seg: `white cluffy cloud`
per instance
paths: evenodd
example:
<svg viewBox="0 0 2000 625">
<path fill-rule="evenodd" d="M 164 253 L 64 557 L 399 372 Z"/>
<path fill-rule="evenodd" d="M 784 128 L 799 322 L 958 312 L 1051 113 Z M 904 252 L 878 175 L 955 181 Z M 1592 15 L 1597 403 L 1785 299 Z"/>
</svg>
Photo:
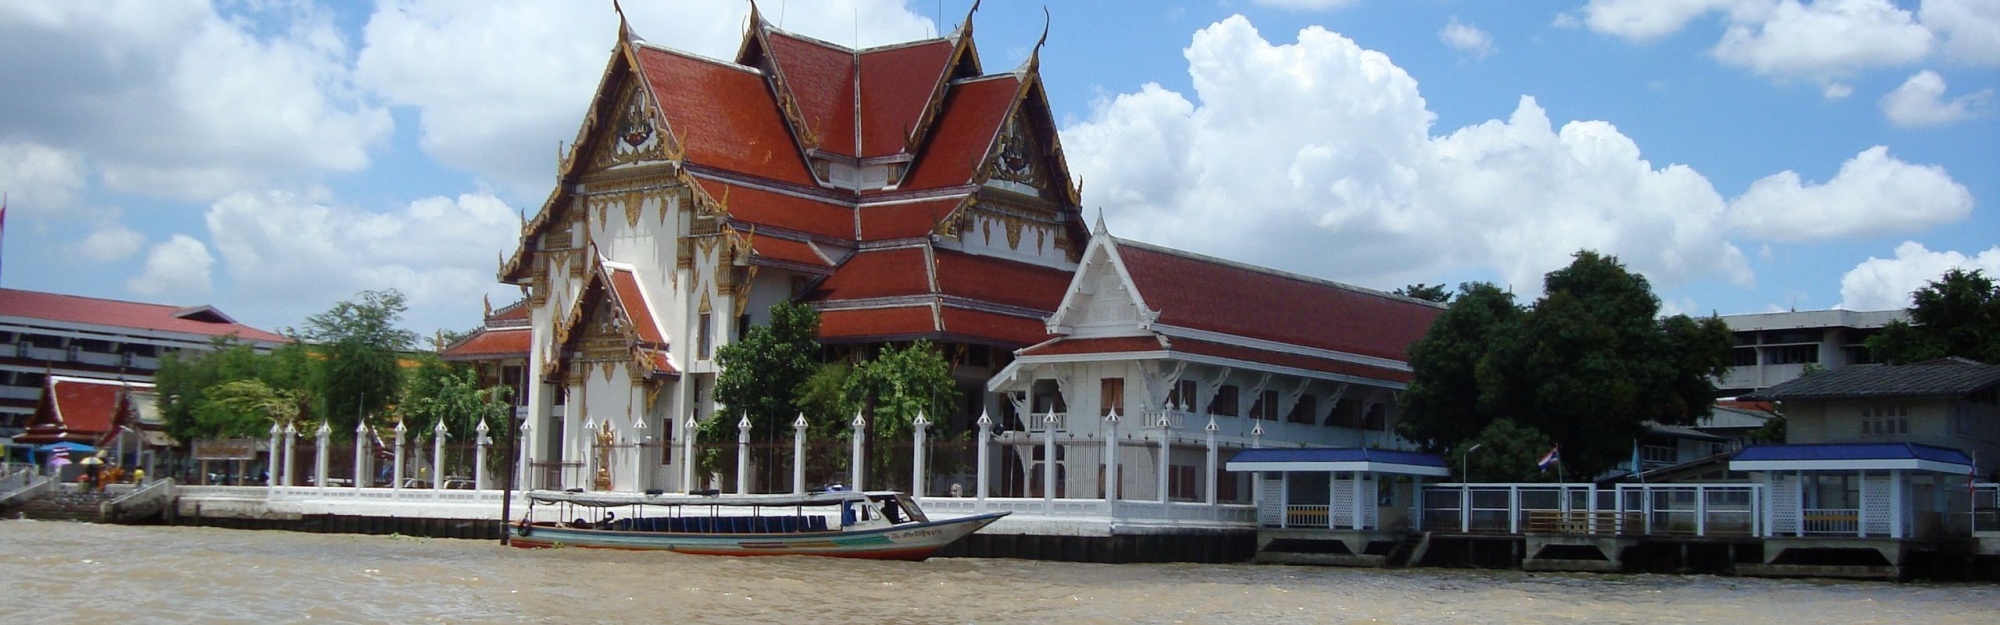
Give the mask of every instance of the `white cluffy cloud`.
<svg viewBox="0 0 2000 625">
<path fill-rule="evenodd" d="M 421 120 L 421 144 L 425 152 L 448 166 L 468 171 L 497 184 L 521 201 L 538 201 L 552 183 L 558 143 L 573 140 L 618 35 L 617 15 L 607 10 L 580 10 L 574 3 L 556 0 L 500 0 L 486 3 L 442 0 L 393 0 L 382 2 L 367 23 L 356 72 L 362 86 L 392 103 L 415 107 Z M 930 19 L 911 12 L 901 0 L 851 0 L 794 4 L 764 16 L 788 29 L 831 41 L 869 46 L 933 36 L 936 27 Z M 625 11 L 636 34 L 672 42 L 675 49 L 726 59 L 734 57 L 748 15 L 749 3 L 694 0 L 626 3 Z M 856 15 L 869 16 L 856 27 Z"/>
<path fill-rule="evenodd" d="M 421 199 L 393 211 L 377 212 L 341 205 L 323 191 L 300 193 L 271 191 L 234 194 L 213 204 L 205 214 L 208 231 L 232 281 L 242 292 L 259 294 L 265 305 L 284 308 L 264 311 L 269 318 L 297 319 L 322 309 L 324 305 L 363 290 L 397 288 L 408 297 L 411 310 L 464 311 L 493 285 L 496 263 L 518 240 L 520 219 L 516 211 L 495 197 L 484 193 Z M 411 319 L 413 327 L 440 327 L 439 319 Z"/>
<path fill-rule="evenodd" d="M 363 101 L 353 89 L 346 67 L 347 51 L 336 26 L 316 8 L 294 3 L 242 3 L 229 5 L 229 15 L 202 1 L 154 2 L 0 3 L 0 57 L 16 60 L 0 66 L 0 80 L 11 93 L 35 96 L 0 98 L 0 135 L 46 145 L 72 146 L 86 154 L 104 183 L 117 190 L 164 197 L 206 199 L 261 181 L 321 171 L 357 171 L 369 165 L 368 148 L 388 138 L 393 125 L 386 111 Z M 271 20 L 287 25 L 275 32 L 261 32 Z"/>
<path fill-rule="evenodd" d="M 1718 61 L 1778 80 L 1805 80 L 1819 83 L 1828 98 L 1844 97 L 1853 91 L 1847 80 L 1863 70 L 1916 64 L 1941 49 L 1945 57 L 1962 63 L 1978 65 L 2000 64 L 2000 3 L 1984 0 L 1924 0 L 1915 13 L 1889 0 L 1592 0 L 1584 7 L 1581 22 L 1592 30 L 1643 44 L 1678 32 L 1694 19 L 1713 13 L 1722 15 L 1726 30 L 1710 52 Z M 1573 24 L 1580 21 L 1567 13 L 1558 17 L 1558 24 Z"/>
<path fill-rule="evenodd" d="M 76 195 L 86 182 L 86 171 L 83 160 L 77 154 L 30 142 L 0 142 L 0 189 L 6 190 L 9 209 L 18 215 L 61 216 L 73 203 Z"/>
<path fill-rule="evenodd" d="M 1852 310 L 1878 310 L 1906 308 L 1912 304 L 1911 293 L 1943 275 L 1948 270 L 1955 268 L 1966 270 L 1982 270 L 1989 275 L 2000 274 L 2000 245 L 1969 257 L 1957 251 L 1932 251 L 1917 242 L 1906 241 L 1896 248 L 1894 258 L 1887 259 L 1870 257 L 1842 276 L 1841 283 L 1842 303 L 1837 307 Z"/>
<path fill-rule="evenodd" d="M 1491 36 L 1475 26 L 1463 23 L 1454 17 L 1439 33 L 1440 40 L 1453 49 L 1470 54 L 1476 58 L 1484 59 L 1495 51 Z"/>
<path fill-rule="evenodd" d="M 1496 119 L 1433 137 L 1434 120 L 1413 78 L 1384 55 L 1320 27 L 1305 28 L 1293 44 L 1271 44 L 1240 15 L 1202 29 L 1186 50 L 1196 99 L 1153 85 L 1096 102 L 1089 117 L 1062 129 L 1072 165 L 1087 183 L 1085 205 L 1100 206 L 1114 218 L 1114 233 L 1336 279 L 1361 279 L 1384 287 L 1457 268 L 1488 270 L 1521 289 L 1536 289 L 1542 273 L 1566 264 L 1571 253 L 1584 247 L 1612 253 L 1659 281 L 1715 278 L 1748 284 L 1753 278 L 1742 253 L 1722 236 L 1726 203 L 1702 175 L 1683 165 L 1656 166 L 1640 157 L 1639 146 L 1606 121 L 1575 121 L 1556 126 L 1532 97 L 1522 97 L 1507 120 Z"/>
<path fill-rule="evenodd" d="M 1292 10 L 1324 10 L 1342 8 L 1350 6 L 1359 0 L 1254 0 L 1257 4 Z"/>
<path fill-rule="evenodd" d="M 76 252 L 88 259 L 103 262 L 121 259 L 135 253 L 145 245 L 147 237 L 115 221 L 108 221 L 102 224 L 76 246 Z"/>
<path fill-rule="evenodd" d="M 178 303 L 198 301 L 192 297 L 208 293 L 211 289 L 211 270 L 214 260 L 203 243 L 187 235 L 175 234 L 167 241 L 155 245 L 149 253 L 141 274 L 127 281 L 127 288 L 134 293 L 156 300 Z"/>
<path fill-rule="evenodd" d="M 1869 234 L 1911 233 L 1965 218 L 1971 212 L 1975 199 L 1965 187 L 1952 179 L 1942 167 L 1913 165 L 1891 157 L 1884 146 L 1874 146 L 1844 163 L 1834 178 L 1822 184 L 1803 184 L 1798 174 L 1788 170 L 1758 180 L 1730 204 L 1729 222 L 1750 236 L 1773 241 L 1803 241 Z"/>
<path fill-rule="evenodd" d="M 1947 100 L 1943 98 L 1946 91 L 1945 80 L 1932 70 L 1924 70 L 1912 76 L 1899 87 L 1883 97 L 1880 103 L 1886 118 L 1893 124 L 1900 127 L 1940 126 L 1971 118 L 1976 110 L 1992 97 L 1993 91 L 1989 89 Z"/>
</svg>

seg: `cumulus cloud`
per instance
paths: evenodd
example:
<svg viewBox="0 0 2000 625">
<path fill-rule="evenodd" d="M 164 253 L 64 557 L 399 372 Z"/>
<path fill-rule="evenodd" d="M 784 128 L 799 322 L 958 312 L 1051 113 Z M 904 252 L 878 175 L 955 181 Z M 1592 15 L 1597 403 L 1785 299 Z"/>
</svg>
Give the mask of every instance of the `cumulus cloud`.
<svg viewBox="0 0 2000 625">
<path fill-rule="evenodd" d="M 1298 10 L 1323 10 L 1344 8 L 1353 4 L 1358 0 L 1255 0 L 1257 4 L 1285 9 Z"/>
<path fill-rule="evenodd" d="M 16 215 L 61 216 L 74 202 L 74 196 L 86 183 L 86 172 L 83 159 L 77 154 L 37 143 L 16 141 L 0 143 L 0 190 L 8 195 L 10 212 L 17 211 Z"/>
<path fill-rule="evenodd" d="M 1463 23 L 1454 17 L 1439 33 L 1440 40 L 1451 48 L 1482 59 L 1495 51 L 1491 36 L 1475 26 Z"/>
<path fill-rule="evenodd" d="M 127 288 L 134 293 L 151 299 L 183 303 L 193 301 L 190 297 L 208 293 L 211 289 L 211 270 L 214 260 L 204 243 L 186 235 L 175 234 L 167 241 L 154 245 L 149 253 L 141 274 L 127 281 Z"/>
<path fill-rule="evenodd" d="M 73 146 L 90 155 L 103 181 L 116 190 L 179 198 L 212 198 L 247 184 L 311 172 L 360 170 L 369 163 L 367 149 L 388 137 L 393 125 L 386 111 L 361 100 L 348 77 L 345 45 L 332 21 L 310 6 L 292 3 L 236 3 L 226 15 L 202 1 L 167 2 L 0 3 L 0 59 L 0 81 L 11 93 L 35 96 L 0 98 L 0 136 L 50 145 Z M 259 22 L 268 18 L 289 25 L 278 32 L 260 32 Z"/>
<path fill-rule="evenodd" d="M 496 183 L 517 197 L 539 200 L 553 180 L 558 142 L 572 141 L 609 56 L 618 28 L 617 16 L 608 10 L 581 10 L 572 3 L 558 0 L 509 0 L 490 2 L 435 0 L 398 0 L 382 3 L 368 21 L 356 68 L 360 84 L 392 103 L 414 107 L 419 113 L 423 151 L 442 162 Z M 851 0 L 794 4 L 765 16 L 791 30 L 837 42 L 876 45 L 931 36 L 936 26 L 927 18 L 910 12 L 901 0 Z M 636 33 L 670 42 L 677 49 L 725 59 L 734 57 L 749 10 L 748 3 L 677 0 L 666 2 L 629 3 L 625 10 Z M 868 16 L 856 30 L 855 15 Z"/>
<path fill-rule="evenodd" d="M 300 193 L 270 191 L 233 194 L 211 205 L 205 216 L 209 233 L 234 285 L 246 292 L 258 292 L 266 303 L 281 302 L 290 308 L 272 313 L 280 318 L 301 318 L 339 297 L 369 289 L 397 288 L 407 295 L 412 310 L 463 310 L 490 289 L 499 255 L 515 245 L 520 223 L 516 211 L 495 197 L 484 193 L 422 199 L 392 211 L 376 212 L 338 204 L 324 191 Z"/>
<path fill-rule="evenodd" d="M 1990 89 L 1948 100 L 1943 99 L 1946 88 L 1945 80 L 1933 71 L 1925 70 L 1912 76 L 1899 87 L 1882 98 L 1880 104 L 1887 119 L 1898 127 L 1920 127 L 1945 125 L 1972 117 L 1975 110 L 1993 96 Z"/>
<path fill-rule="evenodd" d="M 1945 39 L 1942 47 L 1947 58 L 1963 63 L 1977 65 L 2000 65 L 2000 4 L 1989 0 L 1924 0 L 1918 12 L 1918 17 L 1924 25 L 1937 32 Z"/>
<path fill-rule="evenodd" d="M 145 246 L 146 240 L 145 236 L 115 221 L 110 221 L 102 224 L 83 240 L 76 245 L 75 251 L 82 256 L 91 260 L 103 262 L 121 259 L 129 256 Z"/>
<path fill-rule="evenodd" d="M 1193 79 L 1194 99 L 1156 85 L 1095 102 L 1091 115 L 1062 129 L 1072 165 L 1085 181 L 1085 205 L 1104 207 L 1117 234 L 1336 279 L 1408 281 L 1458 268 L 1487 269 L 1520 288 L 1537 288 L 1543 272 L 1562 266 L 1578 248 L 1602 249 L 1663 282 L 1712 277 L 1748 284 L 1752 277 L 1742 253 L 1722 237 L 1725 202 L 1702 175 L 1683 165 L 1655 166 L 1642 158 L 1638 145 L 1607 122 L 1575 121 L 1556 126 L 1532 97 L 1522 97 L 1510 116 L 1432 136 L 1434 118 L 1412 77 L 1383 54 L 1316 26 L 1299 32 L 1297 43 L 1275 45 L 1265 40 L 1245 17 L 1235 16 L 1199 31 L 1185 52 Z"/>
<path fill-rule="evenodd" d="M 1896 248 L 1894 259 L 1870 257 L 1842 276 L 1841 283 L 1842 303 L 1837 307 L 1852 310 L 1878 310 L 1906 308 L 1912 304 L 1911 293 L 1954 268 L 1969 270 L 1979 269 L 1990 275 L 2000 274 L 2000 245 L 1969 257 L 1957 251 L 1931 251 L 1921 244 L 1907 240 Z"/>
<path fill-rule="evenodd" d="M 1823 95 L 1829 98 L 1845 97 L 1853 91 L 1846 81 L 1857 72 L 1873 68 L 1902 66 L 1921 60 L 1932 53 L 1938 37 L 1929 21 L 1921 23 L 1911 12 L 1885 0 L 1591 0 L 1583 10 L 1583 23 L 1596 32 L 1613 35 L 1635 43 L 1651 42 L 1682 30 L 1690 21 L 1711 13 L 1721 14 L 1726 24 L 1725 32 L 1710 52 L 1717 60 L 1779 81 L 1806 80 L 1820 83 Z M 1939 10 L 1939 21 L 1976 33 L 1981 24 L 1974 10 L 1954 6 Z"/>
<path fill-rule="evenodd" d="M 1745 193 L 1729 203 L 1730 224 L 1752 236 L 1775 241 L 1802 241 L 1869 234 L 1912 233 L 1965 218 L 1974 206 L 1973 196 L 1941 167 L 1909 164 L 1888 155 L 1886 147 L 1875 145 L 1847 161 L 1833 178 L 1822 184 L 1803 183 L 1797 172 L 1785 171 L 1755 181 Z"/>
</svg>

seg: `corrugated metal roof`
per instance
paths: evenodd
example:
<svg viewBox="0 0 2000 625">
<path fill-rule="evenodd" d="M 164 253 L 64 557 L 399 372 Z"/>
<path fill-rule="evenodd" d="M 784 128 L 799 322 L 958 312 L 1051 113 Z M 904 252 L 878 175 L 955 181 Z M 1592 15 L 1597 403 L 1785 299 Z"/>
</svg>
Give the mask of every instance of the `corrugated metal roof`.
<svg viewBox="0 0 2000 625">
<path fill-rule="evenodd" d="M 1965 395 L 2000 384 L 2000 365 L 1990 365 L 1960 358 L 1945 358 L 1919 363 L 1900 365 L 1853 365 L 1798 378 L 1742 397 L 1754 401 L 1779 401 L 1866 398 L 1917 397 L 1948 397 Z"/>
<path fill-rule="evenodd" d="M 1887 460 L 1922 460 L 1963 465 L 1971 465 L 1968 455 L 1958 450 L 1913 443 L 1849 443 L 1845 444 L 1809 444 L 1763 445 L 1747 447 L 1731 459 L 1736 462 L 1759 461 Z"/>
</svg>

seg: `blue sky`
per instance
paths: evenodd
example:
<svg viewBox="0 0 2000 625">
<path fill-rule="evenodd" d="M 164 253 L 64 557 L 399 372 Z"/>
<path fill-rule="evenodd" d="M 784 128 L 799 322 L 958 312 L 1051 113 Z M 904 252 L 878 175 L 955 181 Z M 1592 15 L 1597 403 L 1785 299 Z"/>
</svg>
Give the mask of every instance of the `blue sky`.
<svg viewBox="0 0 2000 625">
<path fill-rule="evenodd" d="M 1575 0 L 1536 2 L 1336 0 L 1054 2 L 1041 66 L 1072 170 L 1083 179 L 1087 211 L 1103 214 L 1114 234 L 1382 289 L 1488 279 L 1532 298 L 1542 275 L 1582 247 L 1613 253 L 1650 278 L 1669 311 L 1694 313 L 1902 306 L 1908 292 L 1954 265 L 2000 272 L 2000 95 L 2000 3 L 1992 0 Z M 610 3 L 516 0 L 35 2 L 0 0 L 0 183 L 10 199 L 0 286 L 179 304 L 210 303 L 257 327 L 284 328 L 364 289 L 399 288 L 411 297 L 408 325 L 421 332 L 476 325 L 483 295 L 505 304 L 519 293 L 492 281 L 498 258 L 512 251 L 522 212 L 537 212 L 550 187 L 558 143 L 572 139 L 617 32 Z M 879 45 L 956 29 L 969 1 L 762 1 L 759 6 L 784 28 L 841 44 Z M 740 39 L 748 3 L 632 0 L 625 7 L 637 32 L 657 44 L 728 58 Z M 1044 27 L 1041 4 L 990 0 L 973 18 L 987 71 L 1017 68 Z"/>
</svg>

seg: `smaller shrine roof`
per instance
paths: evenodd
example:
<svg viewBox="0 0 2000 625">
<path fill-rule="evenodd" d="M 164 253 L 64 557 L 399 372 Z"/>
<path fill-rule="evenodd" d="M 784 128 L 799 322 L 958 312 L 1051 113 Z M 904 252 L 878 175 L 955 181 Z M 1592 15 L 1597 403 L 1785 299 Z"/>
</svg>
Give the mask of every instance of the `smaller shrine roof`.
<svg viewBox="0 0 2000 625">
<path fill-rule="evenodd" d="M 497 328 L 491 327 L 481 328 L 438 354 L 441 358 L 449 361 L 472 360 L 486 360 L 503 357 L 527 357 L 530 353 L 532 342 L 532 329 L 524 326 Z"/>
<path fill-rule="evenodd" d="M 46 443 L 67 440 L 94 444 L 117 428 L 126 390 L 153 390 L 153 384 L 61 376 L 49 376 L 42 400 L 26 433 L 16 437 L 17 441 L 25 443 Z"/>
</svg>

